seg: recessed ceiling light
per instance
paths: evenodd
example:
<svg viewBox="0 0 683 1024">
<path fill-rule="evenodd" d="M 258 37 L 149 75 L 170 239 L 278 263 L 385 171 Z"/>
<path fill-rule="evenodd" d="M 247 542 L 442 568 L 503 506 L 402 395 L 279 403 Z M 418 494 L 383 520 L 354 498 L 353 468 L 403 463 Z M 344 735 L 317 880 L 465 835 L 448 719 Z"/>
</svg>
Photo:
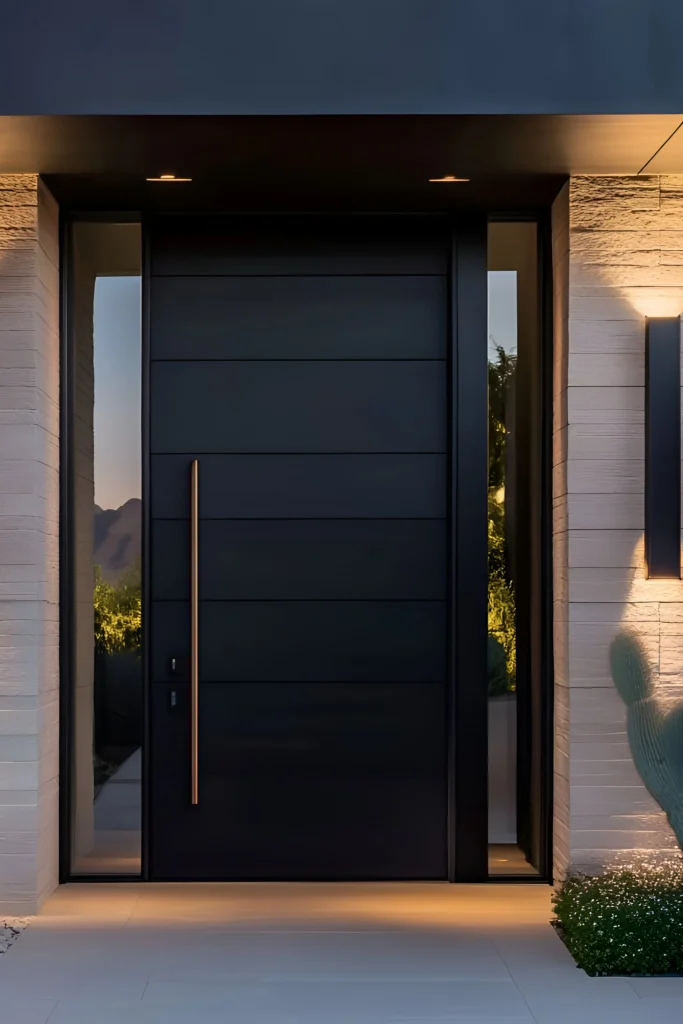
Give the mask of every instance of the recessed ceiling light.
<svg viewBox="0 0 683 1024">
<path fill-rule="evenodd" d="M 187 177 L 177 177 L 175 174 L 165 173 L 155 177 L 148 177 L 145 179 L 149 182 L 191 182 L 193 178 Z"/>
<path fill-rule="evenodd" d="M 469 182 L 470 178 L 458 177 L 451 175 L 441 177 L 428 179 L 432 183 L 456 183 Z"/>
</svg>

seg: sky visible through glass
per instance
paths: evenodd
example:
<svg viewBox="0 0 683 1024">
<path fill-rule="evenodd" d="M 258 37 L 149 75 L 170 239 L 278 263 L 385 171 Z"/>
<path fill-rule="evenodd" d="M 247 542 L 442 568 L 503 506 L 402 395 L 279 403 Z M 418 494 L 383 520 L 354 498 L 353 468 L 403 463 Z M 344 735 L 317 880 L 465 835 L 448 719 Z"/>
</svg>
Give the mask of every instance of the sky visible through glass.
<svg viewBox="0 0 683 1024">
<path fill-rule="evenodd" d="M 516 354 L 517 346 L 517 271 L 488 271 L 488 355 L 489 361 L 497 362 L 496 346 L 500 346 L 509 354 Z"/>
<path fill-rule="evenodd" d="M 94 356 L 95 394 L 94 417 L 95 470 L 95 502 L 102 509 L 116 509 L 131 498 L 141 498 L 141 277 L 124 277 L 98 277 L 95 288 L 94 311 Z"/>
</svg>

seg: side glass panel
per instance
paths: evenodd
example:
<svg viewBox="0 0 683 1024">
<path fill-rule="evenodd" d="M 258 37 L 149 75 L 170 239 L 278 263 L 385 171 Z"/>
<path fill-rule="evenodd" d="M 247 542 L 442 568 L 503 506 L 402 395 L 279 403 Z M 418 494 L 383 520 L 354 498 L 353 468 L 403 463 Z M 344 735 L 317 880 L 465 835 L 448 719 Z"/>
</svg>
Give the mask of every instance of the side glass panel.
<svg viewBox="0 0 683 1024">
<path fill-rule="evenodd" d="M 141 765 L 143 686 L 141 647 L 141 241 L 139 224 L 77 223 L 71 225 L 71 245 L 69 331 L 74 387 L 71 414 L 71 489 L 69 505 L 73 532 L 71 578 L 73 629 L 70 766 L 71 802 L 71 871 L 78 874 L 141 873 Z"/>
<path fill-rule="evenodd" d="M 488 622 L 489 873 L 495 875 L 536 875 L 541 865 L 541 683 L 537 636 L 540 625 L 541 547 L 541 401 L 542 393 L 536 223 L 490 223 L 488 242 L 488 373 L 489 377 Z"/>
</svg>

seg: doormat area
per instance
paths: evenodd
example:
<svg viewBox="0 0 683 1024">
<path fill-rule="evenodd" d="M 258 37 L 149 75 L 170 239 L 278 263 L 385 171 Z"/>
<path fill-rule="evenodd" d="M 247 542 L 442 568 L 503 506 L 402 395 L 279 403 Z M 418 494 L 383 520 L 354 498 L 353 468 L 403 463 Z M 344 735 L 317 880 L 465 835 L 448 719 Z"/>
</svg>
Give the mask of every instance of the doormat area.
<svg viewBox="0 0 683 1024">
<path fill-rule="evenodd" d="M 10 948 L 30 922 L 30 918 L 13 918 L 0 916 L 0 955 L 4 954 Z"/>
</svg>

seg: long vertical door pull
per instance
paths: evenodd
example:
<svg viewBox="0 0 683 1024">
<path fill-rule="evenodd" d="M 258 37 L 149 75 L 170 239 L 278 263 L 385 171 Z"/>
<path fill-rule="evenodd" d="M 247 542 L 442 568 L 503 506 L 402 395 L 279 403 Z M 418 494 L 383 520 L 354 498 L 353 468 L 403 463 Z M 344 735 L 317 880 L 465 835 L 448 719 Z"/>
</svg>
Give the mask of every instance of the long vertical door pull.
<svg viewBox="0 0 683 1024">
<path fill-rule="evenodd" d="M 190 511 L 190 561 L 191 651 L 190 681 L 191 685 L 191 803 L 196 806 L 199 802 L 199 730 L 198 726 L 199 712 L 199 463 L 196 459 L 191 462 Z"/>
</svg>

